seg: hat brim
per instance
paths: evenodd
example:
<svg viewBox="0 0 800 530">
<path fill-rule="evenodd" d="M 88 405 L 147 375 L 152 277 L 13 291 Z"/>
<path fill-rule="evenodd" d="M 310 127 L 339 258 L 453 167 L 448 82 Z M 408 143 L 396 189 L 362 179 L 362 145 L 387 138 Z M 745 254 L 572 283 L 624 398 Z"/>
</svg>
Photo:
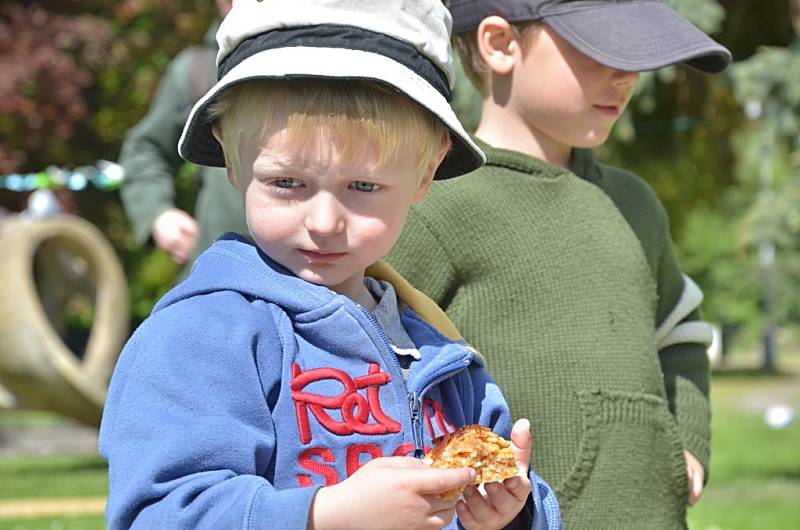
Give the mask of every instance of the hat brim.
<svg viewBox="0 0 800 530">
<path fill-rule="evenodd" d="M 218 167 L 225 167 L 222 149 L 212 133 L 212 123 L 208 116 L 208 109 L 225 90 L 244 81 L 259 79 L 321 78 L 336 79 L 354 79 L 374 81 L 393 87 L 418 103 L 440 119 L 449 131 L 452 142 L 452 147 L 436 172 L 435 179 L 445 179 L 471 172 L 485 163 L 485 155 L 467 134 L 444 96 L 423 79 L 408 68 L 383 55 L 357 50 L 336 48 L 300 47 L 288 47 L 265 50 L 250 56 L 232 69 L 195 104 L 187 120 L 178 145 L 179 154 L 188 161 L 202 165 Z"/>
<path fill-rule="evenodd" d="M 557 33 L 580 51 L 600 63 L 624 71 L 648 71 L 679 63 L 706 73 L 718 73 L 724 71 L 731 63 L 731 53 L 662 2 L 595 2 L 587 8 L 545 15 L 542 20 Z"/>
</svg>

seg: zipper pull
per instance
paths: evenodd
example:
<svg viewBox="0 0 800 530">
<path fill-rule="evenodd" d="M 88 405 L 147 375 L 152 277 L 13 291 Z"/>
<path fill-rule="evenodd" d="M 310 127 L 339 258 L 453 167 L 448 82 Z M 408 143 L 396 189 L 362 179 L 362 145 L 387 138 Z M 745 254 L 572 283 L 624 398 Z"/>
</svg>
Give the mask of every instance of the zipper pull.
<svg viewBox="0 0 800 530">
<path fill-rule="evenodd" d="M 424 457 L 423 438 L 423 428 L 420 416 L 420 400 L 417 394 L 412 392 L 413 393 L 409 393 L 409 401 L 411 412 L 412 428 L 412 432 L 415 450 L 414 453 L 414 458 L 420 458 Z"/>
</svg>

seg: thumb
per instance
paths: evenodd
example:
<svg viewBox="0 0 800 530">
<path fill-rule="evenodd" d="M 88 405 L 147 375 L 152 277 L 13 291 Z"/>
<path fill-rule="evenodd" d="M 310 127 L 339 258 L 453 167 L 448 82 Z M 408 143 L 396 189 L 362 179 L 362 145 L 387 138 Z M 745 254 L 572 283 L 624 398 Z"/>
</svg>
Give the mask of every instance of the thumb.
<svg viewBox="0 0 800 530">
<path fill-rule="evenodd" d="M 532 437 L 530 431 L 531 426 L 528 419 L 523 418 L 516 421 L 511 432 L 512 449 L 520 474 L 527 476 L 532 446 Z"/>
<path fill-rule="evenodd" d="M 476 474 L 475 470 L 471 468 L 427 468 L 412 471 L 410 470 L 406 472 L 405 483 L 410 486 L 414 490 L 421 493 L 436 493 L 464 487 L 472 483 Z"/>
</svg>

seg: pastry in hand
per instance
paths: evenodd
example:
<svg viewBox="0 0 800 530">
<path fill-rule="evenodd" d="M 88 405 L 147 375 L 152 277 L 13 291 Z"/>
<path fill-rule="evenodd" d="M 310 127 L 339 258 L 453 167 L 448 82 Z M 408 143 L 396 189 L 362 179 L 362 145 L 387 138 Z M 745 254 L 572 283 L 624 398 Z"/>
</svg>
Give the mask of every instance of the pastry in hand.
<svg viewBox="0 0 800 530">
<path fill-rule="evenodd" d="M 517 475 L 517 467 L 510 441 L 506 440 L 489 429 L 480 425 L 467 425 L 454 432 L 438 437 L 434 440 L 434 448 L 425 456 L 432 461 L 432 468 L 454 468 L 471 467 L 477 472 L 473 484 L 477 485 L 489 482 L 501 481 Z M 459 496 L 465 488 L 457 488 L 434 494 L 438 498 L 453 498 Z"/>
</svg>

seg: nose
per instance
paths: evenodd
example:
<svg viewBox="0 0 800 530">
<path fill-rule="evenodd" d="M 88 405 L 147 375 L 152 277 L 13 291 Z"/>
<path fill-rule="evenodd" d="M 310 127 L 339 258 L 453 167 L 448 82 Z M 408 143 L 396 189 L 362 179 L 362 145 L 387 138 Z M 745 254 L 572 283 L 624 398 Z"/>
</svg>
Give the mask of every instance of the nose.
<svg viewBox="0 0 800 530">
<path fill-rule="evenodd" d="M 631 72 L 619 70 L 614 70 L 612 76 L 612 83 L 616 86 L 621 88 L 626 87 L 632 86 L 638 81 L 639 77 L 639 72 Z"/>
<path fill-rule="evenodd" d="M 317 197 L 309 203 L 307 213 L 305 219 L 305 227 L 311 233 L 323 236 L 327 236 L 341 234 L 345 228 L 345 213 L 343 207 L 335 197 L 326 193 Z"/>
</svg>

